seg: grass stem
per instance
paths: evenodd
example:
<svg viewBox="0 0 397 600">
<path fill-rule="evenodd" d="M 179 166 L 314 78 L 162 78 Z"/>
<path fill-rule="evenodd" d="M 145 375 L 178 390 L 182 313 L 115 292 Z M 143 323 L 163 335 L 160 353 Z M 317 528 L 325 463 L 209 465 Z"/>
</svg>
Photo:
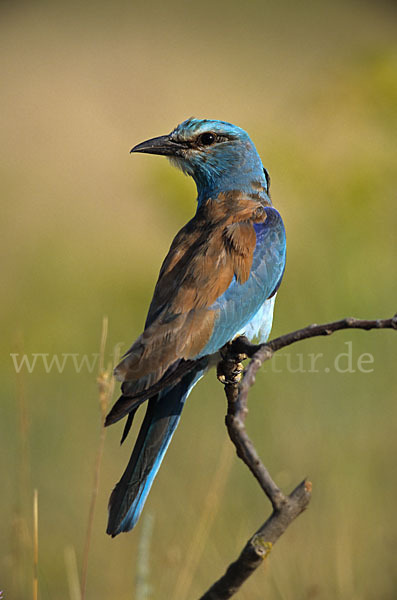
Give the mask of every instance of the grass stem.
<svg viewBox="0 0 397 600">
<path fill-rule="evenodd" d="M 34 488 L 33 501 L 33 600 L 38 600 L 38 490 Z"/>
<path fill-rule="evenodd" d="M 100 347 L 99 370 L 97 381 L 99 390 L 99 401 L 101 421 L 101 426 L 97 451 L 94 466 L 93 484 L 88 519 L 86 535 L 83 553 L 81 577 L 81 600 L 85 600 L 86 596 L 88 565 L 89 554 L 92 537 L 95 509 L 99 486 L 100 469 L 103 455 L 106 432 L 104 424 L 108 406 L 114 390 L 114 379 L 112 373 L 113 365 L 109 364 L 106 370 L 104 366 L 105 362 L 105 352 L 108 329 L 108 319 L 105 315 L 103 319 Z M 113 360 L 116 360 L 116 355 Z"/>
</svg>

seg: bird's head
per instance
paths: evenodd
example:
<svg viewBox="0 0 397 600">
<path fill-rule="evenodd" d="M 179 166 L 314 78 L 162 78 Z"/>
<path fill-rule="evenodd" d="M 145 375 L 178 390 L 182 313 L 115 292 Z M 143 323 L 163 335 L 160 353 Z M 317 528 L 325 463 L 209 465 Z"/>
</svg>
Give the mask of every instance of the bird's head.
<svg viewBox="0 0 397 600">
<path fill-rule="evenodd" d="M 254 179 L 263 181 L 265 191 L 267 191 L 267 181 L 264 175 L 262 163 L 254 145 L 245 131 L 235 125 L 217 120 L 199 119 L 191 118 L 178 125 L 170 134 L 150 139 L 132 148 L 131 152 L 138 152 L 162 155 L 166 156 L 185 173 L 193 177 L 198 188 L 199 198 L 203 193 L 210 194 L 220 190 L 234 189 L 248 185 L 250 180 Z"/>
</svg>

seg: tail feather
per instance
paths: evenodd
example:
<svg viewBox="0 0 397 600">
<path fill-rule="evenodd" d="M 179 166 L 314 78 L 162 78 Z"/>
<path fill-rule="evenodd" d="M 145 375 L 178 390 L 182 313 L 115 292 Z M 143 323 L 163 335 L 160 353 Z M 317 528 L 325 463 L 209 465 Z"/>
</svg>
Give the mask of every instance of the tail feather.
<svg viewBox="0 0 397 600">
<path fill-rule="evenodd" d="M 170 388 L 180 381 L 186 373 L 192 372 L 196 373 L 201 368 L 205 369 L 208 363 L 209 357 L 205 356 L 198 360 L 179 360 L 174 363 L 158 381 L 146 388 L 142 383 L 143 380 L 133 381 L 124 380 L 121 387 L 122 394 L 108 414 L 105 421 L 105 427 L 113 424 L 137 409 L 142 404 L 166 388 Z M 141 384 L 145 388 L 141 390 Z M 118 372 L 116 367 L 115 373 Z M 137 382 L 139 385 L 137 389 Z"/>
<path fill-rule="evenodd" d="M 129 462 L 123 475 L 111 494 L 109 502 L 109 515 L 107 533 L 113 537 L 120 533 L 131 530 L 137 522 L 153 482 L 178 423 L 186 399 L 194 385 L 201 377 L 204 370 L 189 373 L 175 385 L 162 391 L 148 401 L 148 407 Z"/>
<path fill-rule="evenodd" d="M 132 409 L 128 415 L 123 432 L 120 442 L 120 445 L 122 445 L 126 438 L 127 437 L 132 425 L 135 415 L 137 411 L 138 407 L 136 407 Z"/>
</svg>

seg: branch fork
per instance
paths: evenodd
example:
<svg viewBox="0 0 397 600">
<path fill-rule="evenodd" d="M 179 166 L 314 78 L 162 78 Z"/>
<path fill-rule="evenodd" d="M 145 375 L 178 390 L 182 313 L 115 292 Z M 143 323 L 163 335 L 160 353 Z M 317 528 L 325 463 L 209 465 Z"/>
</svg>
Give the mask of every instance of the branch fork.
<svg viewBox="0 0 397 600">
<path fill-rule="evenodd" d="M 199 600 L 225 600 L 233 596 L 248 578 L 268 556 L 274 544 L 281 536 L 292 522 L 307 508 L 311 498 L 312 488 L 311 482 L 305 479 L 288 495 L 284 494 L 273 480 L 258 454 L 253 443 L 246 433 L 245 422 L 248 412 L 248 395 L 250 388 L 254 385 L 256 373 L 265 361 L 271 359 L 275 352 L 298 341 L 318 336 L 328 335 L 343 329 L 397 329 L 397 314 L 390 319 L 362 320 L 351 317 L 321 325 L 313 324 L 259 345 L 251 344 L 244 336 L 240 336 L 225 346 L 221 351 L 221 359 L 217 368 L 217 377 L 224 386 L 228 406 L 225 421 L 229 436 L 235 446 L 237 455 L 247 465 L 271 503 L 273 511 L 270 516 L 249 539 L 237 559 L 229 565 L 224 575 L 213 584 Z M 252 358 L 248 366 L 243 372 L 242 360 Z"/>
</svg>

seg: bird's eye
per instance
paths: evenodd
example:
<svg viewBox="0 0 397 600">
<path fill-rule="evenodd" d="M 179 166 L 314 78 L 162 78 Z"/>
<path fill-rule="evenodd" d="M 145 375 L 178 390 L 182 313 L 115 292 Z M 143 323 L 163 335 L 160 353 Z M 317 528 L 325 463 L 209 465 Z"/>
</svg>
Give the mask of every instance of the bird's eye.
<svg viewBox="0 0 397 600">
<path fill-rule="evenodd" d="M 201 145 L 206 146 L 212 145 L 215 141 L 216 137 L 213 133 L 209 132 L 206 132 L 201 135 L 200 136 L 198 140 Z"/>
</svg>

